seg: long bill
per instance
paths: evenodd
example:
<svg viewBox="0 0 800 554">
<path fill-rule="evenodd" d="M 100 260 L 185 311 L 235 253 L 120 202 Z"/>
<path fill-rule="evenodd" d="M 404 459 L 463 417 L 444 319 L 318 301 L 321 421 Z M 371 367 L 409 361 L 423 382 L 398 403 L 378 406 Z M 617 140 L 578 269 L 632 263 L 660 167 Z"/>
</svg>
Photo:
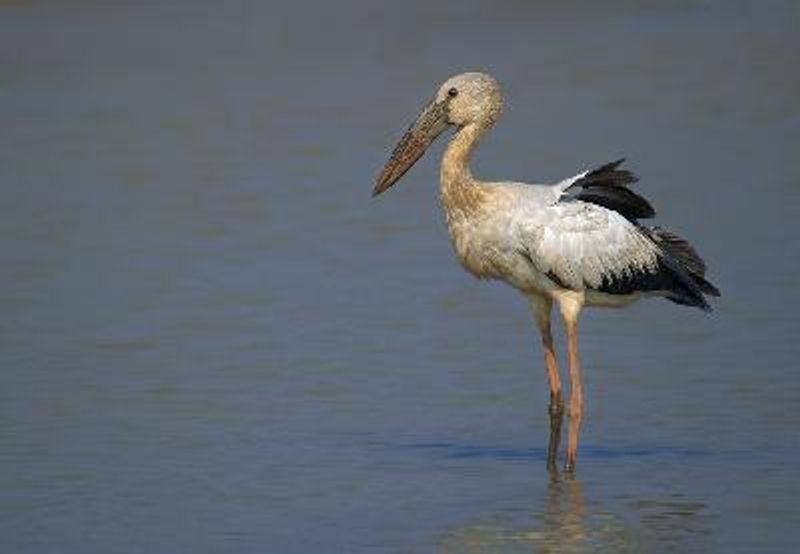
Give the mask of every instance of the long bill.
<svg viewBox="0 0 800 554">
<path fill-rule="evenodd" d="M 372 192 L 373 197 L 380 194 L 397 182 L 414 164 L 424 153 L 429 146 L 448 126 L 446 101 L 437 102 L 434 100 L 425 107 L 394 149 L 389 159 L 378 176 Z"/>
</svg>

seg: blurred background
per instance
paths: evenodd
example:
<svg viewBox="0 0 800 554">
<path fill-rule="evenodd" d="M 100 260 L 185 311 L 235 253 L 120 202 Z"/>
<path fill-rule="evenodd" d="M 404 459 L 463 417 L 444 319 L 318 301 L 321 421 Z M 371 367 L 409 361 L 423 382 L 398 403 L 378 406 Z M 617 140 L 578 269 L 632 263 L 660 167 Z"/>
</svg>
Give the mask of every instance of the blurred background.
<svg viewBox="0 0 800 554">
<path fill-rule="evenodd" d="M 796 546 L 800 404 L 797 219 L 800 213 L 800 10 L 794 2 L 667 1 L 663 2 L 346 2 L 0 0 L 0 550 L 7 552 L 786 552 Z M 405 128 L 443 80 L 465 70 L 488 70 L 504 85 L 506 113 L 478 151 L 474 171 L 482 178 L 551 182 L 625 155 L 642 180 L 636 186 L 658 208 L 659 222 L 690 239 L 710 265 L 709 277 L 724 293 L 711 316 L 659 300 L 622 311 L 585 311 L 581 326 L 587 408 L 576 481 L 549 481 L 544 466 L 548 394 L 538 339 L 527 308 L 515 290 L 472 280 L 454 261 L 437 201 L 439 144 L 390 193 L 371 200 L 372 180 Z"/>
</svg>

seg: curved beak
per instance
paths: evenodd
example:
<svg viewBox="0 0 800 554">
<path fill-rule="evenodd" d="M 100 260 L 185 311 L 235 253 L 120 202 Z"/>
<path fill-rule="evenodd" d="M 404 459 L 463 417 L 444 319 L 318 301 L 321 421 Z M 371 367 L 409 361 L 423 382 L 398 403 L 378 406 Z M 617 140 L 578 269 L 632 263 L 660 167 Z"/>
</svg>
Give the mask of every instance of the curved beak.
<svg viewBox="0 0 800 554">
<path fill-rule="evenodd" d="M 434 100 L 425 107 L 394 149 L 389 159 L 376 180 L 377 181 L 371 195 L 375 196 L 385 191 L 398 181 L 424 153 L 428 147 L 448 126 L 446 101 L 437 102 Z"/>
</svg>

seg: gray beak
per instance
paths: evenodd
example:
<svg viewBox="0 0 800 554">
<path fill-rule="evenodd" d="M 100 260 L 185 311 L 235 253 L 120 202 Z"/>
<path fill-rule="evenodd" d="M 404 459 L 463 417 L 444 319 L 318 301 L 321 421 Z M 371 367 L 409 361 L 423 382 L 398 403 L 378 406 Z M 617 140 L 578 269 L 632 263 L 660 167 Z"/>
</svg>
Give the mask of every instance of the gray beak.
<svg viewBox="0 0 800 554">
<path fill-rule="evenodd" d="M 429 146 L 448 126 L 446 101 L 439 102 L 433 101 L 425 107 L 394 149 L 389 159 L 376 180 L 372 195 L 375 196 L 385 191 L 398 181 L 424 153 Z"/>
</svg>

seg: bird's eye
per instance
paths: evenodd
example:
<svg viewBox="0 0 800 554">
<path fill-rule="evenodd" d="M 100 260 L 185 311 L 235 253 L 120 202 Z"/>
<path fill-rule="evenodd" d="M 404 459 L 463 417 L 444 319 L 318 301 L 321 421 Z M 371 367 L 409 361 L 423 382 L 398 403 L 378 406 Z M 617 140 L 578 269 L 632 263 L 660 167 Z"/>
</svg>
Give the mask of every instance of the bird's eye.
<svg viewBox="0 0 800 554">
<path fill-rule="evenodd" d="M 454 87 L 449 89 L 448 93 L 447 93 L 450 98 L 456 97 L 458 94 L 458 90 Z"/>
</svg>

